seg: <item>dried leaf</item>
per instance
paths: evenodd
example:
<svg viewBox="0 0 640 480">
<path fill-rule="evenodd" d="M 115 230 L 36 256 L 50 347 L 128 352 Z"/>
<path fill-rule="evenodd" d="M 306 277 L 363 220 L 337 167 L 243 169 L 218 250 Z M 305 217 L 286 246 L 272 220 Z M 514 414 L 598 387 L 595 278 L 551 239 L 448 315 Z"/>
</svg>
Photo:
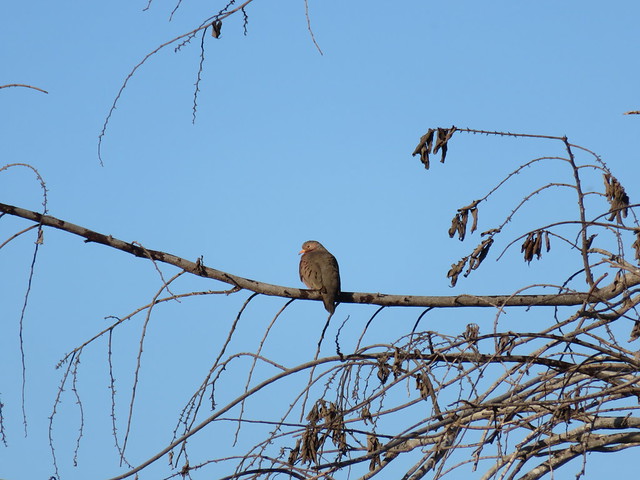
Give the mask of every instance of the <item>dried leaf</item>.
<svg viewBox="0 0 640 480">
<path fill-rule="evenodd" d="M 452 238 L 458 230 L 459 226 L 459 222 L 460 222 L 458 214 L 457 214 L 453 217 L 452 221 L 451 226 L 448 231 L 449 237 Z"/>
<path fill-rule="evenodd" d="M 535 255 L 538 260 L 541 258 L 543 239 L 548 252 L 550 249 L 550 243 L 547 231 L 542 230 L 534 232 L 530 232 L 527 236 L 521 247 L 521 252 L 524 252 L 524 260 L 529 264 Z"/>
<path fill-rule="evenodd" d="M 301 439 L 301 447 L 300 458 L 303 463 L 317 463 L 317 454 L 321 444 L 318 437 L 318 429 L 314 426 L 308 426 L 303 433 Z"/>
<path fill-rule="evenodd" d="M 394 355 L 394 361 L 391 368 L 395 378 L 397 378 L 401 375 L 405 373 L 405 371 L 402 366 L 404 362 L 408 356 L 406 352 L 399 348 L 395 348 Z"/>
<path fill-rule="evenodd" d="M 456 285 L 458 278 L 460 274 L 463 270 L 466 263 L 469 257 L 465 257 L 456 264 L 452 264 L 451 268 L 447 274 L 447 278 L 451 278 L 451 285 L 452 287 Z"/>
<path fill-rule="evenodd" d="M 609 221 L 616 219 L 617 223 L 622 223 L 622 218 L 627 218 L 629 203 L 629 198 L 625 191 L 625 190 L 615 177 L 608 173 L 603 174 L 605 186 L 605 195 L 610 205 L 610 214 L 608 218 Z"/>
<path fill-rule="evenodd" d="M 524 260 L 529 264 L 533 258 L 534 233 L 530 232 L 527 236 L 521 247 L 521 252 L 524 252 Z"/>
<path fill-rule="evenodd" d="M 386 362 L 387 358 L 382 358 L 378 359 L 378 371 L 377 376 L 383 386 L 385 384 L 389 376 L 391 370 L 390 369 Z"/>
<path fill-rule="evenodd" d="M 477 344 L 477 340 L 479 335 L 479 327 L 476 323 L 471 323 L 466 326 L 466 329 L 463 335 L 464 337 L 470 344 L 475 345 Z"/>
<path fill-rule="evenodd" d="M 473 221 L 472 226 L 470 232 L 472 233 L 476 231 L 477 230 L 478 218 L 478 211 L 477 207 L 475 207 L 470 210 L 472 215 Z"/>
<path fill-rule="evenodd" d="M 477 269 L 486 257 L 493 242 L 493 238 L 487 238 L 481 242 L 472 253 L 470 256 L 469 265 L 465 276 L 468 276 L 471 270 Z"/>
<path fill-rule="evenodd" d="M 311 424 L 316 424 L 320 418 L 320 409 L 322 406 L 323 400 L 318 400 L 320 401 L 316 402 L 308 414 L 306 418 Z"/>
<path fill-rule="evenodd" d="M 636 238 L 633 244 L 632 243 L 632 247 L 634 250 L 634 256 L 636 260 L 636 261 L 640 262 L 640 229 L 635 229 Z"/>
<path fill-rule="evenodd" d="M 415 376 L 416 384 L 416 388 L 419 392 L 422 399 L 427 400 L 432 396 L 433 392 L 433 387 L 431 382 L 426 372 L 422 372 L 421 374 Z"/>
<path fill-rule="evenodd" d="M 414 156 L 420 154 L 421 161 L 424 165 L 425 169 L 429 169 L 429 156 L 432 146 L 435 129 L 429 129 L 426 134 L 421 137 L 419 143 L 412 154 Z"/>
<path fill-rule="evenodd" d="M 549 232 L 547 231 L 544 232 L 545 236 L 545 244 L 546 252 L 548 253 L 550 250 L 550 243 Z"/>
<path fill-rule="evenodd" d="M 452 219 L 451 227 L 449 228 L 448 233 L 451 239 L 457 233 L 460 241 L 463 241 L 465 237 L 468 221 L 469 213 L 471 213 L 473 218 L 473 224 L 471 228 L 471 234 L 477 229 L 477 210 L 476 206 L 479 201 L 475 201 L 468 206 L 460 208 Z"/>
<path fill-rule="evenodd" d="M 363 407 L 361 411 L 361 416 L 365 424 L 369 423 L 367 422 L 372 422 L 372 416 L 370 412 L 369 406 L 368 404 L 364 406 Z"/>
<path fill-rule="evenodd" d="M 630 336 L 629 342 L 631 342 L 639 338 L 640 338 L 640 321 L 636 320 L 632 329 Z"/>
<path fill-rule="evenodd" d="M 450 129 L 438 128 L 437 131 L 437 137 L 436 144 L 433 150 L 433 153 L 436 154 L 440 148 L 442 150 L 441 163 L 444 163 L 446 155 L 448 148 L 448 142 L 452 136 L 456 129 L 454 125 Z"/>
<path fill-rule="evenodd" d="M 464 216 L 459 214 L 460 220 L 458 223 L 458 226 L 457 231 L 459 240 L 462 241 L 464 240 L 466 232 L 466 224 L 467 220 Z"/>
<path fill-rule="evenodd" d="M 347 447 L 343 412 L 332 401 L 324 416 L 325 426 L 330 433 L 332 442 L 341 452 L 346 451 Z"/>
<path fill-rule="evenodd" d="M 298 439 L 293 450 L 292 448 L 288 457 L 288 464 L 290 465 L 294 465 L 297 460 L 298 460 L 300 452 L 301 439 Z"/>
<path fill-rule="evenodd" d="M 541 255 L 542 247 L 542 233 L 538 231 L 536 235 L 535 235 L 533 251 L 537 258 L 538 259 L 540 259 Z"/>
<path fill-rule="evenodd" d="M 367 437 L 367 453 L 371 454 L 375 452 L 381 448 L 381 444 L 377 438 L 374 434 L 368 434 Z M 372 456 L 369 467 L 369 471 L 375 470 L 377 466 L 381 466 L 380 454 L 376 454 Z"/>
<path fill-rule="evenodd" d="M 211 26 L 212 30 L 212 37 L 217 38 L 215 39 L 220 38 L 221 32 L 222 21 L 221 20 L 217 20 L 213 22 L 212 22 Z"/>
<path fill-rule="evenodd" d="M 508 334 L 501 335 L 497 345 L 496 352 L 499 355 L 505 354 L 510 356 L 515 345 L 514 344 L 515 336 Z"/>
<path fill-rule="evenodd" d="M 464 209 L 459 213 L 460 217 L 460 220 L 459 227 L 458 231 L 460 240 L 462 241 L 464 239 L 468 220 L 468 215 L 469 211 L 468 209 Z"/>
</svg>

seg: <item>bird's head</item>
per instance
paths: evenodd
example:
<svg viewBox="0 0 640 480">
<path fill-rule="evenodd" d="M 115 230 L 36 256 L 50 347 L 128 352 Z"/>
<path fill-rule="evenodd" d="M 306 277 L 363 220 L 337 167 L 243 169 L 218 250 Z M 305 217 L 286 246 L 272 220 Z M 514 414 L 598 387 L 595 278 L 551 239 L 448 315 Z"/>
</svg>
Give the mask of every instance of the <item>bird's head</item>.
<svg viewBox="0 0 640 480">
<path fill-rule="evenodd" d="M 302 248 L 299 254 L 307 253 L 313 251 L 317 249 L 324 249 L 324 247 L 318 242 L 314 240 L 311 240 L 307 241 L 302 244 Z"/>
</svg>

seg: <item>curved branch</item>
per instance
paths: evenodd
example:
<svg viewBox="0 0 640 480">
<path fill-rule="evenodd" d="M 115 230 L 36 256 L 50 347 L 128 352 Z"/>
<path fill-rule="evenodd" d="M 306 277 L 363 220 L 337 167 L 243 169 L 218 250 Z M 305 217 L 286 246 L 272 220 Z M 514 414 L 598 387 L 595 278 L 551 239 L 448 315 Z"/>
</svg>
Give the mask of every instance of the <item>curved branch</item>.
<svg viewBox="0 0 640 480">
<path fill-rule="evenodd" d="M 189 32 L 180 35 L 160 45 L 150 52 L 145 55 L 133 68 L 126 77 L 114 99 L 105 120 L 101 131 L 98 137 L 98 158 L 101 165 L 103 165 L 102 158 L 102 142 L 105 135 L 111 118 L 126 87 L 135 74 L 146 62 L 151 57 L 166 47 L 180 40 L 189 39 L 199 32 L 208 28 L 212 19 L 220 20 L 224 19 L 235 13 L 244 9 L 252 0 L 246 0 L 240 5 L 230 10 L 226 10 L 236 1 L 233 0 L 220 12 L 204 21 L 197 27 Z M 182 44 L 177 47 L 179 49 Z"/>
<path fill-rule="evenodd" d="M 0 89 L 4 88 L 13 87 L 20 87 L 27 88 L 42 92 L 43 93 L 48 94 L 48 91 L 42 89 L 38 87 L 33 86 L 24 84 L 7 84 L 5 85 L 0 85 Z"/>
<path fill-rule="evenodd" d="M 569 306 L 595 302 L 607 301 L 619 295 L 631 286 L 640 285 L 640 270 L 624 274 L 624 279 L 620 279 L 605 287 L 593 292 L 576 292 L 542 295 L 506 295 L 478 296 L 467 294 L 448 296 L 393 295 L 378 293 L 356 292 L 342 292 L 339 299 L 341 303 L 373 304 L 387 306 L 407 306 L 448 308 L 455 307 L 554 306 Z M 0 203 L 0 211 L 83 237 L 88 242 L 103 244 L 139 257 L 169 264 L 201 277 L 214 279 L 231 285 L 235 287 L 248 290 L 265 295 L 296 299 L 321 300 L 321 295 L 318 291 L 287 287 L 266 283 L 242 277 L 202 265 L 200 260 L 193 262 L 165 252 L 149 249 L 105 235 L 54 217 L 7 204 Z"/>
</svg>

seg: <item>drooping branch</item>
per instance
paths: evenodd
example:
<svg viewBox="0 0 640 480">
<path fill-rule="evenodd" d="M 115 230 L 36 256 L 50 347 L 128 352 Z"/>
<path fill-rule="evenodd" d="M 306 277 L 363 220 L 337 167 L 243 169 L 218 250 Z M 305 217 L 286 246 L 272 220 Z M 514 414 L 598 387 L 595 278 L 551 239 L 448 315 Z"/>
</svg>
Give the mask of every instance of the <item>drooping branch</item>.
<svg viewBox="0 0 640 480">
<path fill-rule="evenodd" d="M 393 295 L 378 293 L 356 292 L 341 292 L 340 303 L 374 304 L 384 306 L 406 306 L 447 308 L 456 307 L 553 306 L 570 306 L 596 302 L 606 302 L 614 298 L 630 287 L 640 284 L 640 272 L 629 272 L 609 285 L 589 293 L 569 291 L 544 295 L 504 295 L 478 296 L 467 294 L 448 296 Z M 48 215 L 6 204 L 0 203 L 0 212 L 23 218 L 45 226 L 52 227 L 85 238 L 85 242 L 99 243 L 120 250 L 138 257 L 145 258 L 175 266 L 197 276 L 214 279 L 231 285 L 235 287 L 252 291 L 260 294 L 295 299 L 321 300 L 320 294 L 316 291 L 276 285 L 245 278 L 203 265 L 201 258 L 195 262 L 164 252 L 145 248 Z"/>
<path fill-rule="evenodd" d="M 102 143 L 112 116 L 125 89 L 130 81 L 136 73 L 147 61 L 150 58 L 168 46 L 180 42 L 176 48 L 176 51 L 186 44 L 200 32 L 212 26 L 219 36 L 221 21 L 238 12 L 245 12 L 245 8 L 254 0 L 246 0 L 240 5 L 231 8 L 234 4 L 236 0 L 231 0 L 224 8 L 217 13 L 201 22 L 197 27 L 191 30 L 163 43 L 145 55 L 133 68 L 126 77 L 114 99 L 105 119 L 102 129 L 98 137 L 98 158 L 101 166 L 103 165 L 102 156 Z M 180 6 L 178 2 L 176 9 Z M 150 1 L 147 7 L 149 9 Z"/>
<path fill-rule="evenodd" d="M 24 84 L 8 84 L 4 85 L 0 85 L 0 89 L 4 88 L 15 87 L 21 87 L 36 90 L 43 93 L 48 94 L 48 91 L 46 91 L 38 87 L 30 85 Z"/>
<path fill-rule="evenodd" d="M 338 365 L 345 368 L 357 368 L 368 366 L 375 371 L 383 364 L 394 370 L 393 379 L 387 387 L 402 385 L 429 364 L 432 371 L 438 364 L 469 365 L 470 370 L 460 374 L 467 376 L 480 365 L 503 365 L 507 364 L 548 367 L 549 371 L 536 376 L 528 382 L 516 384 L 515 389 L 489 398 L 479 397 L 454 403 L 446 416 L 436 415 L 427 418 L 408 430 L 388 438 L 387 442 L 368 452 L 361 451 L 354 457 L 315 463 L 316 470 L 337 469 L 369 460 L 384 453 L 387 459 L 392 459 L 400 453 L 425 445 L 435 445 L 434 449 L 442 449 L 442 442 L 464 425 L 475 425 L 483 421 L 491 422 L 490 426 L 478 427 L 489 431 L 508 429 L 507 425 L 555 415 L 554 420 L 561 423 L 563 417 L 552 412 L 565 406 L 567 418 L 582 422 L 584 426 L 569 436 L 569 432 L 548 438 L 545 444 L 532 438 L 532 450 L 551 445 L 557 446 L 583 437 L 582 432 L 592 432 L 597 429 L 628 429 L 640 426 L 640 419 L 633 417 L 618 418 L 610 417 L 600 419 L 591 413 L 569 410 L 578 403 L 587 400 L 590 394 L 586 391 L 579 397 L 568 395 L 556 399 L 552 393 L 566 389 L 571 385 L 565 375 L 570 374 L 571 382 L 582 383 L 599 380 L 612 388 L 620 388 L 620 381 L 624 379 L 624 396 L 638 396 L 637 378 L 633 377 L 639 363 L 631 358 L 605 358 L 602 362 L 575 364 L 561 360 L 523 355 L 439 352 L 428 353 L 415 349 L 411 352 L 407 349 L 396 350 L 396 358 L 392 359 L 387 352 L 373 352 L 364 350 L 344 357 L 336 356 L 319 359 L 291 368 L 283 368 L 277 373 L 222 407 L 143 463 L 111 480 L 120 480 L 130 477 L 158 460 L 250 396 L 288 376 L 322 365 Z M 532 418 L 514 419 L 513 411 L 503 425 L 496 423 L 499 416 L 509 415 L 510 408 Z M 342 414 L 354 413 L 361 408 L 361 402 Z M 366 403 L 372 402 L 374 396 L 384 394 L 382 390 L 370 395 Z M 558 342 L 571 343 L 563 337 L 555 337 Z M 537 391 L 541 394 L 540 398 L 531 398 Z M 240 473 L 226 478 L 242 478 Z M 599 350 L 598 344 L 586 345 Z M 352 433 L 363 431 L 349 427 Z M 520 455 L 522 451 L 515 451 L 514 456 Z M 539 385 L 545 385 L 545 389 L 539 390 Z"/>
</svg>

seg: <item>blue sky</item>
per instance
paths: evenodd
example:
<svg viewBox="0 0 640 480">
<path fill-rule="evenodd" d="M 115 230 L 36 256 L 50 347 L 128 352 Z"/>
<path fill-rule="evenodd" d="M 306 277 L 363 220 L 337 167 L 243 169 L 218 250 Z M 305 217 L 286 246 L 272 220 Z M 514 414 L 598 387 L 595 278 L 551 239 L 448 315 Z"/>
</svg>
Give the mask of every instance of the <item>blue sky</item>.
<svg viewBox="0 0 640 480">
<path fill-rule="evenodd" d="M 513 238 L 549 220 L 575 215 L 572 195 L 562 191 L 537 197 L 494 249 L 487 265 L 451 289 L 445 276 L 449 266 L 474 248 L 478 236 L 463 244 L 448 238 L 447 230 L 456 209 L 483 195 L 509 172 L 532 157 L 564 154 L 560 143 L 455 134 L 444 166 L 434 160 L 428 173 L 411 154 L 421 135 L 430 127 L 449 126 L 566 136 L 599 154 L 625 186 L 632 200 L 637 199 L 639 117 L 622 114 L 640 108 L 637 64 L 639 3 L 622 0 L 604 8 L 600 2 L 424 2 L 309 1 L 312 28 L 324 55 L 319 55 L 308 34 L 303 0 L 255 0 L 248 8 L 248 35 L 238 15 L 224 23 L 220 40 L 207 37 L 196 123 L 192 124 L 193 89 L 198 67 L 199 39 L 175 54 L 171 46 L 149 59 L 129 82 L 110 121 L 102 145 L 103 167 L 97 159 L 97 139 L 109 109 L 128 72 L 150 51 L 214 14 L 223 3 L 185 0 L 169 23 L 173 3 L 156 0 L 143 12 L 146 2 L 46 2 L 38 0 L 5 4 L 0 22 L 0 84 L 25 83 L 47 90 L 49 95 L 21 88 L 0 89 L 0 155 L 3 163 L 29 163 L 47 182 L 49 214 L 112 236 L 194 260 L 201 255 L 211 267 L 266 282 L 299 287 L 296 256 L 303 240 L 320 239 L 340 260 L 343 290 L 430 295 L 505 294 L 532 283 L 560 283 L 578 267 L 569 251 L 555 247 L 543 262 L 521 263 L 518 246 L 495 264 L 497 253 Z M 139 259 L 48 229 L 39 256 L 25 323 L 28 436 L 24 439 L 20 407 L 20 354 L 16 336 L 34 240 L 26 236 L 0 251 L 3 274 L 0 396 L 9 444 L 0 448 L 0 479 L 45 478 L 52 474 L 47 427 L 61 372 L 53 367 L 64 354 L 106 326 L 108 315 L 122 316 L 149 302 L 161 284 L 153 267 Z M 246 294 L 200 298 L 156 309 L 146 344 L 131 461 L 143 461 L 165 443 L 178 411 L 203 377 Z M 70 462 L 79 418 L 68 391 L 54 429 L 61 478 L 107 478 L 120 472 L 110 431 L 105 342 L 84 353 L 80 379 L 86 425 L 77 468 Z M 305 360 L 326 318 L 318 302 L 296 302 L 267 348 L 291 362 Z M 480 210 L 480 231 L 496 226 L 526 192 L 550 181 L 569 181 L 568 168 L 535 166 Z M 1 202 L 39 210 L 43 197 L 32 171 L 17 166 L 0 173 Z M 138 317 L 116 333 L 122 397 L 119 421 L 124 420 L 128 386 L 143 320 Z M 285 301 L 259 298 L 234 349 L 255 349 L 256 336 Z M 370 340 L 391 341 L 411 330 L 416 313 L 389 311 Z M 429 328 L 460 334 L 475 312 L 441 312 Z M 374 307 L 343 305 L 337 310 L 360 326 Z M 176 290 L 220 288 L 213 282 L 185 278 Z M 4 217 L 0 229 L 2 240 L 27 224 Z M 587 478 L 596 478 L 603 462 L 588 463 Z M 587 181 L 590 188 L 601 187 L 596 174 Z M 556 478 L 571 478 L 576 469 L 570 468 Z M 493 314 L 482 312 L 487 330 Z"/>
</svg>

